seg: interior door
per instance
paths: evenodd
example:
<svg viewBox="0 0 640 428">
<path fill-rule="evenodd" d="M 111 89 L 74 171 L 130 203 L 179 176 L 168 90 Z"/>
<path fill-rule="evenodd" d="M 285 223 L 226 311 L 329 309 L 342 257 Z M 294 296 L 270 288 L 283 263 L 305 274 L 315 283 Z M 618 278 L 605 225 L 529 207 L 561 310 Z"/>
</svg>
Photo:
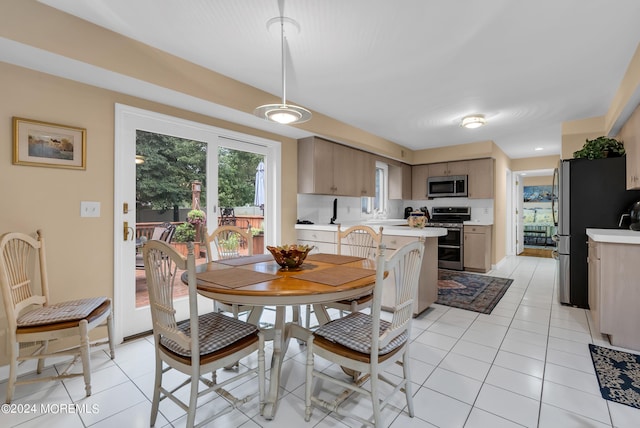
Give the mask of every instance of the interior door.
<svg viewBox="0 0 640 428">
<path fill-rule="evenodd" d="M 152 327 L 150 311 L 147 305 L 136 304 L 136 238 L 136 162 L 136 135 L 141 131 L 204 143 L 207 151 L 205 198 L 208 227 L 217 227 L 219 210 L 218 197 L 218 150 L 222 146 L 263 153 L 265 169 L 265 202 L 264 243 L 271 245 L 280 240 L 279 221 L 276 209 L 280 203 L 279 192 L 275 191 L 280 181 L 280 143 L 236 133 L 205 125 L 122 105 L 116 105 L 114 182 L 114 293 L 116 339 L 120 341 L 127 337 L 150 331 Z M 174 299 L 177 319 L 188 318 L 188 307 L 187 296 Z M 210 311 L 213 306 L 206 298 L 200 298 L 199 311 Z"/>
</svg>

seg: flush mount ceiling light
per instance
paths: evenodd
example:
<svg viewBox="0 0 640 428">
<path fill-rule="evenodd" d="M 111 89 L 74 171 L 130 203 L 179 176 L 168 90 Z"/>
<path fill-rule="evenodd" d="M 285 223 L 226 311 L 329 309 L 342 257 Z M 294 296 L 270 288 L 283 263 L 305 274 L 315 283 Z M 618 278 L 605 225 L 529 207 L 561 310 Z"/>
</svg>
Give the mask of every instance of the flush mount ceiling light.
<svg viewBox="0 0 640 428">
<path fill-rule="evenodd" d="M 294 26 L 299 29 L 297 22 L 287 17 L 280 16 L 269 20 L 267 24 L 268 28 L 274 24 L 278 24 L 280 28 L 282 63 L 282 102 L 278 104 L 269 104 L 257 107 L 254 111 L 254 115 L 264 119 L 282 124 L 296 124 L 308 121 L 311 117 L 311 112 L 303 107 L 286 104 L 286 63 L 285 24 Z"/>
<path fill-rule="evenodd" d="M 463 118 L 460 124 L 460 126 L 465 128 L 472 129 L 480 127 L 486 124 L 486 120 L 484 116 L 485 115 L 471 115 Z"/>
</svg>

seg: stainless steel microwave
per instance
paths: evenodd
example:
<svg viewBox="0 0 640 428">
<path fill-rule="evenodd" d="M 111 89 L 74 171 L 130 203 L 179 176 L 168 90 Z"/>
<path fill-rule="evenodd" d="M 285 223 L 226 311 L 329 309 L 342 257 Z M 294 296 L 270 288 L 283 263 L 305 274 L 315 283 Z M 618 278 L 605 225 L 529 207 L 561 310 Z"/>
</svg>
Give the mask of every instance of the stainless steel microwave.
<svg viewBox="0 0 640 428">
<path fill-rule="evenodd" d="M 468 176 L 466 175 L 460 175 L 456 176 L 448 176 L 428 177 L 427 182 L 427 198 L 448 197 L 468 197 L 468 191 L 467 184 Z"/>
</svg>

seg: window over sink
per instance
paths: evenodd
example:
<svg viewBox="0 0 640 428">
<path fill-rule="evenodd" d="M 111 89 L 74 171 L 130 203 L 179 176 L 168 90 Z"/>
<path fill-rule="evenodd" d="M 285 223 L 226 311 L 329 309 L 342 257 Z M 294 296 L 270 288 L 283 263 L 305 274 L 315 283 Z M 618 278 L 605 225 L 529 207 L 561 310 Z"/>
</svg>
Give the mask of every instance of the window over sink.
<svg viewBox="0 0 640 428">
<path fill-rule="evenodd" d="M 388 164 L 376 160 L 375 177 L 375 197 L 361 197 L 362 214 L 372 214 L 381 218 L 386 218 L 389 197 L 388 192 Z"/>
</svg>

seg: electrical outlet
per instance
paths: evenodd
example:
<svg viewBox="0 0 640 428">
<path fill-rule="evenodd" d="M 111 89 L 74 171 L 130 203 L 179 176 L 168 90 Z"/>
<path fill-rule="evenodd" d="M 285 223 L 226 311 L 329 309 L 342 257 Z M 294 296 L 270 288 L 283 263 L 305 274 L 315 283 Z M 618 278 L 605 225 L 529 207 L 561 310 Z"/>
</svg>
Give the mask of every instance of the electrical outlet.
<svg viewBox="0 0 640 428">
<path fill-rule="evenodd" d="M 100 217 L 100 202 L 85 201 L 81 201 L 80 212 L 80 217 Z"/>
<path fill-rule="evenodd" d="M 488 208 L 484 208 L 484 214 L 487 215 L 488 213 Z"/>
</svg>

